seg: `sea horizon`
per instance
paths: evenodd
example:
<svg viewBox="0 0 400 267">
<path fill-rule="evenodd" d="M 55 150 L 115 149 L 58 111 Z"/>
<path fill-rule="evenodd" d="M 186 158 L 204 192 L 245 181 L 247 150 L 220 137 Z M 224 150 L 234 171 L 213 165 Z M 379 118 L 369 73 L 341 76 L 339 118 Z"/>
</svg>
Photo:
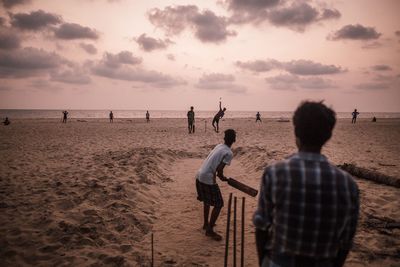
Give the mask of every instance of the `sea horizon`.
<svg viewBox="0 0 400 267">
<path fill-rule="evenodd" d="M 62 109 L 58 110 L 52 109 L 0 109 L 0 118 L 21 119 L 54 119 L 62 117 Z M 108 109 L 69 109 L 69 118 L 84 119 L 95 119 L 108 118 L 110 110 Z M 149 110 L 151 118 L 186 118 L 187 110 Z M 113 110 L 114 118 L 118 119 L 141 118 L 145 117 L 146 110 L 115 109 Z M 400 112 L 364 112 L 360 111 L 359 118 L 370 118 L 374 117 L 379 118 L 400 118 Z M 291 118 L 293 114 L 293 111 L 259 111 L 261 115 L 261 118 L 267 119 L 286 118 Z M 227 110 L 225 114 L 225 118 L 255 118 L 257 111 L 245 111 Z M 195 110 L 196 118 L 211 118 L 216 114 L 217 110 Z M 351 112 L 337 112 L 337 119 L 351 118 Z"/>
</svg>

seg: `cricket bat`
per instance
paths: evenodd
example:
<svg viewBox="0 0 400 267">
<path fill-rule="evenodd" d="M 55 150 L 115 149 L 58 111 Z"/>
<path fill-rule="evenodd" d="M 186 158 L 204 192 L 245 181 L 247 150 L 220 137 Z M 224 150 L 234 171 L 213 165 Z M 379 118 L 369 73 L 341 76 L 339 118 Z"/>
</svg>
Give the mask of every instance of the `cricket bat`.
<svg viewBox="0 0 400 267">
<path fill-rule="evenodd" d="M 249 195 L 253 197 L 257 196 L 258 192 L 259 191 L 255 189 L 242 183 L 238 181 L 233 178 L 228 178 L 228 181 L 227 181 L 229 185 Z"/>
</svg>

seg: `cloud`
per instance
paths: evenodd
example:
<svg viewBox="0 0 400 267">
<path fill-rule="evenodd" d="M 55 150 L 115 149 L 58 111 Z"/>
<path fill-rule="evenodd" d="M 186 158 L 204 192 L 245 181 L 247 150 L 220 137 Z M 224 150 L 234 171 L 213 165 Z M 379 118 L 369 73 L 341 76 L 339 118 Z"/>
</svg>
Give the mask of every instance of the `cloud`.
<svg viewBox="0 0 400 267">
<path fill-rule="evenodd" d="M 369 83 L 364 83 L 358 84 L 354 87 L 361 90 L 379 90 L 386 89 L 390 88 L 390 85 L 388 83 L 380 82 L 367 82 Z"/>
<path fill-rule="evenodd" d="M 10 91 L 14 88 L 8 85 L 1 84 L 0 87 L 0 92 Z"/>
<path fill-rule="evenodd" d="M 191 5 L 185 6 L 177 6 L 171 7 L 172 6 L 165 7 L 163 11 L 157 8 L 151 9 L 147 14 L 150 22 L 157 27 L 165 30 L 168 35 L 177 35 L 181 33 L 189 25 L 187 25 L 193 16 L 199 12 L 197 6 Z"/>
<path fill-rule="evenodd" d="M 334 88 L 337 86 L 330 80 L 317 77 L 302 78 L 295 75 L 283 74 L 272 77 L 265 78 L 265 81 L 270 84 L 272 89 L 285 90 L 308 89 L 325 89 Z"/>
<path fill-rule="evenodd" d="M 58 86 L 54 85 L 55 84 L 49 81 L 50 80 L 42 79 L 35 79 L 29 82 L 29 86 L 40 90 L 53 91 L 58 91 L 62 90 L 62 88 Z"/>
<path fill-rule="evenodd" d="M 227 30 L 228 23 L 225 18 L 216 16 L 213 12 L 208 10 L 201 14 L 197 14 L 192 20 L 195 30 L 195 34 L 197 38 L 203 42 L 212 42 L 217 43 L 222 42 L 226 40 L 228 36 L 235 36 L 237 32 Z"/>
<path fill-rule="evenodd" d="M 122 51 L 117 54 L 113 54 L 107 52 L 103 54 L 103 59 L 101 60 L 102 64 L 106 65 L 108 67 L 113 68 L 117 68 L 124 64 L 133 65 L 141 64 L 142 60 L 140 57 L 135 57 L 131 52 L 127 51 Z"/>
<path fill-rule="evenodd" d="M 156 71 L 147 70 L 143 69 L 139 66 L 141 61 L 136 58 L 135 59 L 130 52 L 124 51 L 117 54 L 105 53 L 103 59 L 91 65 L 91 72 L 95 75 L 113 79 L 143 83 L 158 88 L 169 88 L 186 84 L 183 80 L 174 78 Z"/>
<path fill-rule="evenodd" d="M 341 68 L 334 65 L 325 65 L 308 60 L 295 60 L 290 62 L 286 63 L 283 64 L 283 68 L 289 72 L 293 74 L 302 75 L 315 75 L 334 74 L 339 73 L 344 71 Z"/>
<path fill-rule="evenodd" d="M 293 60 L 289 62 L 280 62 L 276 60 L 272 59 L 265 60 L 259 60 L 244 62 L 238 61 L 234 64 L 242 69 L 246 69 L 255 72 L 267 72 L 276 69 L 281 69 L 286 71 L 292 74 L 301 75 L 318 75 L 335 74 L 340 73 L 345 71 L 342 68 L 334 65 L 326 65 L 308 60 Z"/>
<path fill-rule="evenodd" d="M 361 48 L 364 49 L 374 49 L 378 48 L 382 46 L 382 43 L 381 43 L 377 41 L 372 41 L 374 42 L 368 41 L 367 42 L 363 44 Z"/>
<path fill-rule="evenodd" d="M 34 31 L 41 30 L 47 27 L 52 25 L 56 25 L 62 22 L 61 17 L 55 14 L 49 13 L 42 10 L 37 10 L 30 13 L 20 13 L 14 14 L 10 13 L 11 25 L 14 27 L 24 30 L 30 30 Z"/>
<path fill-rule="evenodd" d="M 376 31 L 374 27 L 366 27 L 359 24 L 354 25 L 350 24 L 345 26 L 344 26 L 340 29 L 329 36 L 328 37 L 329 40 L 339 40 L 343 39 L 360 40 L 368 40 L 377 39 L 382 35 Z"/>
<path fill-rule="evenodd" d="M 30 0 L 0 0 L 1 4 L 6 8 L 11 8 L 17 5 L 21 5 L 30 3 L 32 1 Z"/>
<path fill-rule="evenodd" d="M 264 21 L 268 19 L 268 11 L 272 8 L 279 5 L 284 1 L 276 0 L 254 0 L 250 1 L 234 0 L 227 0 L 223 2 L 228 6 L 228 9 L 234 13 L 229 19 L 229 23 L 238 24 L 248 23 L 252 22 L 257 24 Z"/>
<path fill-rule="evenodd" d="M 163 40 L 159 39 L 156 39 L 151 37 L 147 37 L 146 34 L 142 34 L 137 38 L 135 40 L 139 45 L 141 49 L 142 49 L 147 52 L 149 52 L 158 49 L 166 49 L 171 43 L 172 45 L 172 41 L 168 39 Z"/>
<path fill-rule="evenodd" d="M 196 87 L 200 89 L 211 90 L 226 90 L 230 92 L 238 93 L 242 93 L 246 92 L 247 88 L 243 86 L 235 84 L 235 79 L 233 75 L 224 74 L 220 73 L 212 73 L 210 74 L 203 74 L 203 75 L 195 86 Z"/>
<path fill-rule="evenodd" d="M 93 39 L 95 40 L 99 38 L 97 31 L 88 27 L 85 27 L 75 23 L 64 23 L 57 29 L 55 29 L 55 36 L 60 39 L 70 40 L 77 39 Z"/>
<path fill-rule="evenodd" d="M 286 90 L 292 90 L 296 89 L 296 84 L 298 81 L 298 77 L 296 76 L 286 74 L 284 75 L 280 75 L 272 77 L 265 78 L 265 81 L 270 84 L 273 89 Z"/>
<path fill-rule="evenodd" d="M 90 44 L 80 43 L 79 45 L 82 49 L 88 53 L 93 55 L 96 54 L 97 54 L 97 49 L 94 45 Z"/>
<path fill-rule="evenodd" d="M 277 68 L 281 66 L 281 64 L 279 61 L 272 59 L 270 59 L 265 61 L 263 60 L 259 60 L 244 62 L 238 61 L 234 64 L 237 66 L 243 69 L 246 69 L 255 72 L 266 72 Z"/>
<path fill-rule="evenodd" d="M 5 52 L 6 51 L 0 51 L 0 78 L 10 77 L 17 78 L 23 78 L 45 73 L 50 70 L 54 69 L 58 67 L 65 62 L 58 54 L 54 53 L 50 53 L 43 50 L 31 47 L 26 48 L 18 49 Z"/>
<path fill-rule="evenodd" d="M 274 10 L 270 12 L 268 16 L 270 23 L 276 26 L 287 26 L 296 30 L 302 31 L 306 25 L 310 24 L 317 20 L 319 13 L 316 8 L 312 7 L 306 3 L 294 3 L 289 7 L 285 7 Z"/>
<path fill-rule="evenodd" d="M 371 67 L 372 70 L 377 71 L 390 71 L 393 69 L 390 66 L 386 65 L 375 65 Z"/>
<path fill-rule="evenodd" d="M 235 79 L 233 75 L 230 75 L 218 73 L 212 73 L 210 74 L 203 74 L 203 76 L 199 79 L 199 83 L 218 82 L 233 82 Z"/>
<path fill-rule="evenodd" d="M 78 84 L 82 85 L 91 83 L 91 79 L 81 68 L 77 67 L 61 71 L 57 71 L 51 72 L 50 76 L 51 78 L 50 80 L 64 83 L 73 84 Z"/>
<path fill-rule="evenodd" d="M 377 73 L 379 74 L 376 74 L 373 78 L 374 81 L 378 81 L 393 82 L 396 80 L 396 77 L 392 75 L 384 75 Z"/>
<path fill-rule="evenodd" d="M 168 54 L 166 55 L 168 60 L 175 61 L 175 56 L 172 54 Z"/>
<path fill-rule="evenodd" d="M 10 29 L 8 28 L 0 27 L 0 49 L 5 49 L 7 50 L 16 49 L 20 47 L 21 41 L 18 35 Z"/>
<path fill-rule="evenodd" d="M 318 77 L 311 77 L 309 78 L 300 78 L 299 84 L 300 88 L 309 89 L 324 89 L 335 88 L 337 87 L 331 80 L 325 79 Z"/>
<path fill-rule="evenodd" d="M 282 1 L 278 0 L 253 0 L 249 1 L 237 0 L 226 0 L 228 1 L 224 1 L 228 4 L 230 10 L 239 11 L 237 10 L 253 11 L 272 7 L 277 5 Z"/>
<path fill-rule="evenodd" d="M 341 13 L 336 9 L 324 9 L 321 15 L 321 19 L 323 20 L 328 19 L 337 19 L 341 17 Z"/>
<path fill-rule="evenodd" d="M 337 19 L 341 17 L 341 13 L 335 9 L 321 8 L 312 6 L 306 2 L 293 1 L 292 3 L 286 1 L 268 0 L 243 1 L 239 0 L 228 0 L 228 9 L 233 11 L 233 15 L 229 18 L 229 23 L 238 24 L 250 23 L 259 24 L 266 21 L 275 26 L 282 27 L 287 27 L 293 30 L 303 32 L 307 26 L 324 20 Z"/>
<path fill-rule="evenodd" d="M 168 35 L 177 35 L 186 29 L 191 29 L 199 40 L 205 43 L 220 43 L 225 41 L 230 36 L 235 36 L 236 33 L 227 29 L 228 25 L 228 20 L 224 17 L 216 16 L 212 11 L 207 10 L 200 12 L 197 6 L 191 5 L 181 6 L 167 7 L 163 10 L 156 8 L 149 11 L 148 16 L 151 23 L 157 27 L 165 30 Z"/>
</svg>

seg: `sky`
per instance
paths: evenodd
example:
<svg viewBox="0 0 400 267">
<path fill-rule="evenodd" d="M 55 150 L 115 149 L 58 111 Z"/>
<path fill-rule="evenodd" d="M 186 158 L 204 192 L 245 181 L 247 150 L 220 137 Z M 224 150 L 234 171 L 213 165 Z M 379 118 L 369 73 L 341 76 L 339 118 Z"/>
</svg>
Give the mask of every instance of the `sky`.
<svg viewBox="0 0 400 267">
<path fill-rule="evenodd" d="M 351 111 L 355 108 L 362 112 L 400 112 L 400 20 L 398 15 L 400 0 L 338 0 L 334 1 L 298 0 L 198 0 L 190 1 L 164 0 L 0 0 L 0 109 L 92 109 L 185 110 L 192 106 L 199 110 L 217 110 L 219 99 L 228 110 L 255 111 L 292 111 L 304 100 L 322 101 L 339 112 Z"/>
</svg>

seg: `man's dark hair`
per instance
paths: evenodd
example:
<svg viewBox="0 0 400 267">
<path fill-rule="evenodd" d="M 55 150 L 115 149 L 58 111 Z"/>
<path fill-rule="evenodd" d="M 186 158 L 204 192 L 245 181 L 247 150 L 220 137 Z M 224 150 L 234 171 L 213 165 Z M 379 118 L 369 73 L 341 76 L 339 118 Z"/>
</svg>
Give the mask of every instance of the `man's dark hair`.
<svg viewBox="0 0 400 267">
<path fill-rule="evenodd" d="M 322 102 L 303 101 L 296 110 L 293 116 L 293 122 L 295 129 L 295 134 L 300 140 L 302 144 L 313 147 L 322 147 L 330 138 L 334 127 L 336 122 L 336 113 L 331 109 L 326 106 Z"/>
<path fill-rule="evenodd" d="M 236 134 L 235 130 L 231 129 L 227 129 L 224 133 L 225 133 L 224 139 L 227 144 L 231 144 L 236 141 Z"/>
</svg>

